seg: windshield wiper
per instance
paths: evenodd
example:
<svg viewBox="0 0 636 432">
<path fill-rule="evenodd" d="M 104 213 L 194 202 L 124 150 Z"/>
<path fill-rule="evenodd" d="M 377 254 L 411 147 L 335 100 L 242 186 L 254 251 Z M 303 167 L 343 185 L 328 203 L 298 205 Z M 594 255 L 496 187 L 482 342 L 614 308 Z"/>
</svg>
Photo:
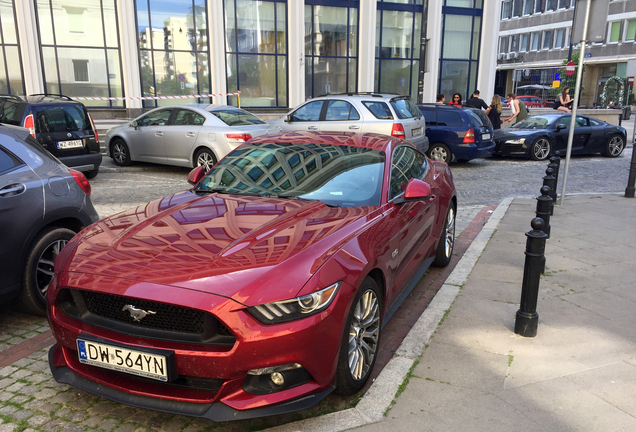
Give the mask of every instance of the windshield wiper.
<svg viewBox="0 0 636 432">
<path fill-rule="evenodd" d="M 340 207 L 340 205 L 331 203 L 328 203 L 320 200 L 314 199 L 304 198 L 294 195 L 280 194 L 276 196 L 279 198 L 283 198 L 301 200 L 313 202 L 320 202 L 329 207 Z"/>
<path fill-rule="evenodd" d="M 218 188 L 197 189 L 195 189 L 195 192 L 208 193 L 227 193 L 225 188 L 220 188 L 216 187 Z"/>
</svg>

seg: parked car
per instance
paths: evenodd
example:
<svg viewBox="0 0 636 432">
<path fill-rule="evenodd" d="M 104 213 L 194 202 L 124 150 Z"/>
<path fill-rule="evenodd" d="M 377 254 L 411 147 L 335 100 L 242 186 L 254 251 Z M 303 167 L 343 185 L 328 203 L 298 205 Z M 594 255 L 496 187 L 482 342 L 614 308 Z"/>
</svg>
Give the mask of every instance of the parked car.
<svg viewBox="0 0 636 432">
<path fill-rule="evenodd" d="M 280 127 L 284 132 L 293 131 L 324 131 L 347 132 L 363 132 L 378 133 L 406 139 L 410 141 L 424 153 L 428 150 L 429 140 L 424 133 L 426 126 L 424 118 L 409 97 L 390 94 L 360 93 L 347 93 L 345 94 L 332 94 L 312 99 L 307 101 L 291 111 L 287 115 L 277 119 L 269 120 L 270 124 Z"/>
<path fill-rule="evenodd" d="M 457 161 L 464 161 L 491 156 L 495 148 L 495 144 L 492 140 L 493 128 L 488 117 L 483 111 L 471 108 L 436 104 L 419 104 L 418 107 L 426 119 L 426 133 L 430 142 L 429 149 L 427 153 L 430 158 L 446 162 Z"/>
<path fill-rule="evenodd" d="M 497 130 L 494 135 L 496 144 L 495 154 L 505 156 L 525 156 L 535 160 L 545 160 L 556 151 L 560 151 L 562 155 L 566 151 L 571 118 L 570 114 L 550 113 L 530 116 L 522 121 L 515 124 L 512 128 Z M 600 153 L 608 157 L 617 157 L 624 151 L 626 140 L 626 131 L 623 127 L 611 125 L 603 121 L 594 118 L 581 115 L 577 115 L 572 146 L 572 155 Z"/>
<path fill-rule="evenodd" d="M 21 126 L 27 129 L 37 142 L 67 166 L 84 173 L 87 178 L 92 179 L 98 174 L 102 159 L 99 142 L 99 138 L 92 118 L 82 103 L 74 100 L 67 96 L 50 94 L 35 94 L 23 99 L 17 96 L 9 95 L 0 95 L 0 123 L 17 126 Z"/>
<path fill-rule="evenodd" d="M 547 107 L 552 108 L 553 104 L 552 102 L 549 102 L 541 98 L 535 96 L 525 95 L 515 97 L 519 100 L 523 101 L 526 107 L 533 108 L 545 108 Z"/>
<path fill-rule="evenodd" d="M 50 325 L 57 341 L 48 354 L 54 379 L 128 405 L 224 421 L 251 418 L 303 409 L 316 403 L 335 388 L 346 395 L 359 391 L 368 380 L 379 351 L 382 326 L 430 264 L 447 266 L 453 251 L 457 200 L 451 173 L 446 163 L 431 161 L 408 141 L 377 134 L 297 132 L 256 138 L 234 150 L 208 172 L 200 166 L 188 175 L 195 188 L 148 204 L 144 212 L 125 212 L 100 221 L 73 239 L 56 262 L 56 277 L 49 289 Z"/>
<path fill-rule="evenodd" d="M 53 275 L 53 261 L 67 242 L 80 230 L 98 219 L 89 197 L 91 188 L 84 174 L 74 170 L 70 170 L 41 146 L 25 128 L 1 125 L 0 130 L 0 232 L 2 236 L 0 243 L 0 303 L 17 298 L 23 309 L 32 313 L 44 315 L 46 310 L 46 292 Z"/>
<path fill-rule="evenodd" d="M 261 135 L 280 132 L 279 128 L 269 125 L 264 121 L 250 113 L 231 106 L 214 104 L 212 105 L 181 105 L 161 107 L 150 111 L 132 121 L 109 130 L 105 137 L 107 153 L 117 165 L 126 166 L 138 161 L 189 167 L 203 166 L 208 170 L 229 152 L 244 142 Z"/>
<path fill-rule="evenodd" d="M 500 98 L 502 105 L 503 108 L 510 108 L 510 104 L 506 97 L 504 96 L 500 96 Z M 490 101 L 486 101 L 488 105 L 490 105 Z"/>
</svg>

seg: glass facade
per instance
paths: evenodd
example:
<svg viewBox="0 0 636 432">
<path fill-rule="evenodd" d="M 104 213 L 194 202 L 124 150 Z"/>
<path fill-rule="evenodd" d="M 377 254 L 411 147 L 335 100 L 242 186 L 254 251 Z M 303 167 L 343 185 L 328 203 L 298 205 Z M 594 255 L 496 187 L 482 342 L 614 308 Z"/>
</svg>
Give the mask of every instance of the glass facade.
<svg viewBox="0 0 636 432">
<path fill-rule="evenodd" d="M 136 0 L 138 44 L 139 46 L 141 81 L 143 96 L 166 96 L 206 94 L 210 93 L 209 50 L 207 26 L 207 7 L 206 0 Z M 158 100 L 144 101 L 145 107 L 203 102 L 201 99 L 188 98 L 173 100 Z M 206 102 L 212 99 L 206 98 Z"/>
<path fill-rule="evenodd" d="M 357 88 L 358 17 L 358 1 L 335 1 L 305 0 L 305 55 L 306 59 L 305 96 L 309 98 L 331 93 L 355 92 Z M 335 3 L 344 6 L 328 6 Z"/>
<path fill-rule="evenodd" d="M 78 97 L 123 97 L 123 84 L 115 0 L 36 0 L 39 32 L 46 93 L 61 94 Z M 124 106 L 124 101 L 82 101 L 87 106 Z"/>
<path fill-rule="evenodd" d="M 445 4 L 442 9 L 443 19 L 441 46 L 441 58 L 439 64 L 439 86 L 438 93 L 442 93 L 448 96 L 459 92 L 465 101 L 476 87 L 479 58 L 479 49 L 481 34 L 482 10 L 483 5 L 481 0 L 468 0 L 464 1 L 452 0 L 445 0 Z M 500 43 L 500 53 L 502 48 Z M 517 44 L 516 39 L 513 43 Z"/>
<path fill-rule="evenodd" d="M 224 5 L 225 16 L 227 87 L 228 93 L 241 92 L 241 107 L 288 107 L 287 88 L 287 6 L 284 0 L 279 1 L 225 0 Z M 238 106 L 238 97 L 228 96 L 228 104 Z"/>
<path fill-rule="evenodd" d="M 22 66 L 19 49 L 19 40 L 17 32 L 14 0 L 0 0 L 0 94 L 24 95 L 25 91 Z"/>
<path fill-rule="evenodd" d="M 422 12 L 422 0 L 405 0 L 401 1 L 379 1 L 376 22 L 375 79 L 375 92 L 396 93 L 411 96 L 413 100 L 417 100 L 417 85 L 420 67 L 420 56 Z"/>
</svg>

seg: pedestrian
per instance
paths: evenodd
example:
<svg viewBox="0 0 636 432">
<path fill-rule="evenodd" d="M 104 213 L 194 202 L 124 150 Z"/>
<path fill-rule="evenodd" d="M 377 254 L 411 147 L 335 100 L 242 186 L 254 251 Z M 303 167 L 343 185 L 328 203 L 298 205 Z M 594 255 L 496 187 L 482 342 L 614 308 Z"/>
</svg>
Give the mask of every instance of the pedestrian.
<svg viewBox="0 0 636 432">
<path fill-rule="evenodd" d="M 456 106 L 462 106 L 462 95 L 459 93 L 454 93 L 451 101 L 449 104 L 449 105 Z"/>
<path fill-rule="evenodd" d="M 572 106 L 573 100 L 569 95 L 570 87 L 565 87 L 562 92 L 558 96 L 554 103 L 553 108 L 556 110 L 560 110 L 569 113 L 571 112 L 569 106 Z"/>
<path fill-rule="evenodd" d="M 445 95 L 443 94 L 438 94 L 437 97 L 437 102 L 435 103 L 444 104 L 445 102 Z"/>
<path fill-rule="evenodd" d="M 474 108 L 477 109 L 486 109 L 489 107 L 488 106 L 485 102 L 485 101 L 479 98 L 480 93 L 479 90 L 475 90 L 471 96 L 471 98 L 466 101 L 464 105 L 468 107 Z"/>
<path fill-rule="evenodd" d="M 494 129 L 500 129 L 502 121 L 500 116 L 502 109 L 501 99 L 499 95 L 495 94 L 492 99 L 491 104 L 485 111 L 486 114 L 489 118 L 491 122 Z"/>
<path fill-rule="evenodd" d="M 511 108 L 513 112 L 512 116 L 504 120 L 507 122 L 511 122 L 516 123 L 521 121 L 528 117 L 527 109 L 522 101 L 519 101 L 513 93 L 509 93 L 507 96 L 507 100 L 509 101 Z"/>
</svg>

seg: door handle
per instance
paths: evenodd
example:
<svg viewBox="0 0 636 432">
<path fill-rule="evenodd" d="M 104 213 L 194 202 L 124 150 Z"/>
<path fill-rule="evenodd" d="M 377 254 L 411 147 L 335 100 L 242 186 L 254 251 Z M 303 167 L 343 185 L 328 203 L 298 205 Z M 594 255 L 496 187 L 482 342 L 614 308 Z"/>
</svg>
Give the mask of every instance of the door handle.
<svg viewBox="0 0 636 432">
<path fill-rule="evenodd" d="M 13 184 L 3 187 L 0 191 L 0 197 L 6 197 L 18 195 L 22 193 L 26 190 L 26 186 L 25 185 L 20 183 L 15 183 L 17 184 Z"/>
<path fill-rule="evenodd" d="M 349 129 L 355 130 L 360 129 L 360 126 L 356 125 L 352 125 L 348 127 L 350 128 Z"/>
<path fill-rule="evenodd" d="M 160 137 L 164 136 L 164 133 L 162 132 L 155 132 L 155 135 Z"/>
<path fill-rule="evenodd" d="M 188 137 L 195 137 L 195 133 L 193 132 L 187 132 L 186 135 Z"/>
<path fill-rule="evenodd" d="M 312 130 L 313 131 L 318 130 L 318 127 L 316 126 L 310 126 L 309 125 L 308 130 Z"/>
</svg>

